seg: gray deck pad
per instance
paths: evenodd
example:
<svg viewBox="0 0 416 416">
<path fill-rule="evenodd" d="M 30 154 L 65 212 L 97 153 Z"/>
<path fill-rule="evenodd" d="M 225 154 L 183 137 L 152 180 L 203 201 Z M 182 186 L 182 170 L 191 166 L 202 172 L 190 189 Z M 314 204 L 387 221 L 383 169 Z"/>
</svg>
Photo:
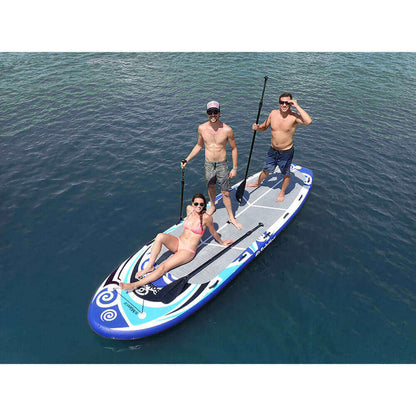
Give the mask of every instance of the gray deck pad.
<svg viewBox="0 0 416 416">
<path fill-rule="evenodd" d="M 283 177 L 280 173 L 274 173 L 264 180 L 260 187 L 246 187 L 241 205 L 236 199 L 235 195 L 238 183 L 230 191 L 230 195 L 234 214 L 238 222 L 242 224 L 243 229 L 239 230 L 233 225 L 228 222 L 228 215 L 223 203 L 222 196 L 217 197 L 216 210 L 213 216 L 214 226 L 223 240 L 228 239 L 235 241 L 261 222 L 264 225 L 225 252 L 214 261 L 201 269 L 190 279 L 189 283 L 206 283 L 214 278 L 281 217 L 285 214 L 287 210 L 299 193 L 304 184 L 304 175 L 296 170 L 291 173 L 291 180 L 286 192 L 284 202 L 275 202 L 280 191 Z M 201 240 L 197 250 L 197 254 L 191 262 L 171 270 L 171 275 L 176 279 L 186 276 L 194 271 L 226 247 L 216 242 L 207 229 Z M 164 246 L 155 264 L 159 264 L 172 254 Z M 178 237 L 183 231 L 183 224 L 170 234 Z M 247 183 L 255 180 L 260 172 L 247 179 Z"/>
</svg>

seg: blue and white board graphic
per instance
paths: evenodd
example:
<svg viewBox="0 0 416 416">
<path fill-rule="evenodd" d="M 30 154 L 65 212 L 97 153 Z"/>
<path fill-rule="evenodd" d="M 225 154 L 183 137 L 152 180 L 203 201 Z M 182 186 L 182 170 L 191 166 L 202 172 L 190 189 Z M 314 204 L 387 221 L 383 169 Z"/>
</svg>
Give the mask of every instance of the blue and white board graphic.
<svg viewBox="0 0 416 416">
<path fill-rule="evenodd" d="M 196 311 L 217 294 L 245 267 L 276 238 L 297 213 L 304 203 L 310 191 L 313 180 L 313 174 L 309 169 L 291 164 L 291 179 L 283 202 L 276 202 L 283 178 L 279 171 L 269 175 L 259 188 L 246 188 L 241 205 L 235 200 L 235 193 L 239 184 L 234 185 L 230 191 L 234 214 L 243 227 L 241 231 L 227 222 L 228 218 L 221 195 L 217 196 L 215 212 L 213 216 L 214 225 L 223 239 L 231 239 L 237 243 L 227 250 L 216 242 L 207 231 L 202 238 L 195 257 L 191 262 L 170 271 L 156 281 L 131 292 L 120 291 L 119 282 L 134 282 L 137 270 L 142 270 L 148 261 L 153 242 L 147 244 L 125 261 L 106 278 L 94 295 L 89 306 L 88 317 L 91 328 L 97 333 L 105 337 L 116 339 L 133 339 L 142 338 L 162 331 L 178 323 Z M 187 281 L 182 290 L 175 299 L 161 299 L 162 289 L 171 283 L 187 275 Z M 165 231 L 178 237 L 183 231 L 183 221 Z M 167 258 L 171 254 L 165 247 L 159 256 L 156 265 Z M 247 179 L 247 182 L 254 181 L 260 172 Z"/>
</svg>

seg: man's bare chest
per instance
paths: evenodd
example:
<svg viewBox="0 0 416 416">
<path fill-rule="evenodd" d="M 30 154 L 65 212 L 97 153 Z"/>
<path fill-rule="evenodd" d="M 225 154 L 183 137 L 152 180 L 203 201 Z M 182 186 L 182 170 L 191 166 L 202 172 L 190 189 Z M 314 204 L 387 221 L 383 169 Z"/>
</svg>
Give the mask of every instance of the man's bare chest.
<svg viewBox="0 0 416 416">
<path fill-rule="evenodd" d="M 218 145 L 222 145 L 227 142 L 227 136 L 223 130 L 221 130 L 215 131 L 211 130 L 209 131 L 205 131 L 203 135 L 204 142 L 207 144 Z"/>
<path fill-rule="evenodd" d="M 277 117 L 271 121 L 271 127 L 272 131 L 278 132 L 289 133 L 295 130 L 296 128 L 296 122 L 294 117 L 280 118 L 282 117 Z"/>
</svg>

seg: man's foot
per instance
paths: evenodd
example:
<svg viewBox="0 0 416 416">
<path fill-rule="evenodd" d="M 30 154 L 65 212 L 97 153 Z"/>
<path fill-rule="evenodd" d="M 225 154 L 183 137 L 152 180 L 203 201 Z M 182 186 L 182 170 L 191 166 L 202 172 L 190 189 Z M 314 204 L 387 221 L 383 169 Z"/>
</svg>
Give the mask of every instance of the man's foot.
<svg viewBox="0 0 416 416">
<path fill-rule="evenodd" d="M 279 195 L 277 199 L 276 198 L 276 202 L 283 202 L 284 200 L 284 195 Z"/>
<path fill-rule="evenodd" d="M 254 182 L 246 184 L 246 187 L 258 187 L 261 185 L 257 182 Z"/>
<path fill-rule="evenodd" d="M 154 270 L 154 267 L 147 267 L 142 270 L 137 272 L 135 276 L 136 278 L 137 279 Z"/>
<path fill-rule="evenodd" d="M 212 215 L 213 215 L 213 214 L 216 210 L 215 206 L 210 205 L 212 206 L 210 208 L 207 212 L 207 214 Z"/>
<path fill-rule="evenodd" d="M 227 220 L 229 221 L 229 223 L 233 224 L 237 229 L 241 229 L 243 228 L 241 224 L 238 222 L 237 221 L 235 218 Z"/>
</svg>

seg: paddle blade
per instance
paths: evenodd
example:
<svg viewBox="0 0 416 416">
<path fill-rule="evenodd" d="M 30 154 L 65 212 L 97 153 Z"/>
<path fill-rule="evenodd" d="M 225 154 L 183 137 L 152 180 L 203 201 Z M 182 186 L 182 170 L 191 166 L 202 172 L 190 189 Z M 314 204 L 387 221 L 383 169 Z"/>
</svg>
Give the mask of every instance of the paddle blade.
<svg viewBox="0 0 416 416">
<path fill-rule="evenodd" d="M 159 301 L 165 304 L 167 304 L 171 302 L 178 296 L 182 293 L 184 289 L 188 279 L 186 277 L 179 279 L 167 285 L 158 292 L 157 297 L 155 300 Z"/>
<path fill-rule="evenodd" d="M 243 180 L 239 186 L 238 187 L 235 196 L 238 202 L 241 203 L 244 193 L 246 185 L 246 180 Z"/>
</svg>

